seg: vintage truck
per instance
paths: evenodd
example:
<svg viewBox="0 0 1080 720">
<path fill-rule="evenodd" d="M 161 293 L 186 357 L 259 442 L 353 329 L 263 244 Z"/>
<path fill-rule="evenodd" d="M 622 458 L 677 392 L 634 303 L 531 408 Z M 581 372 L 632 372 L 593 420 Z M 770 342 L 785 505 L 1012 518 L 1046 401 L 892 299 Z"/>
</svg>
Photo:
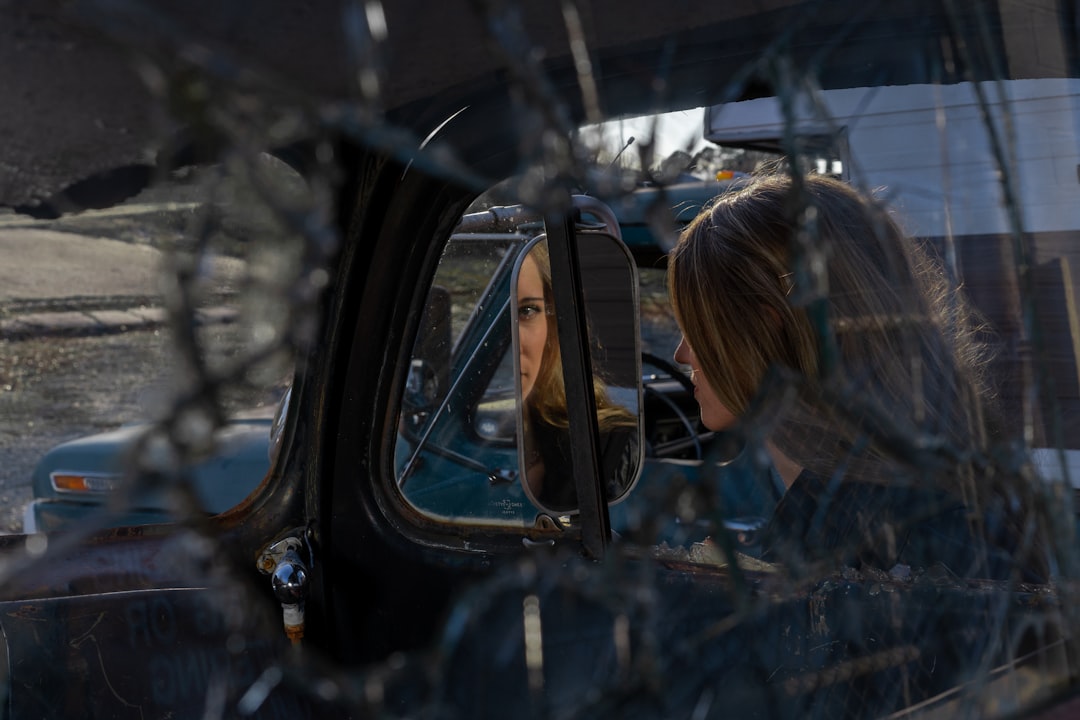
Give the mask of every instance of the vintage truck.
<svg viewBox="0 0 1080 720">
<path fill-rule="evenodd" d="M 636 469 L 649 460 L 637 270 L 605 210 L 632 189 L 576 141 L 577 127 L 609 118 L 835 88 L 1079 76 L 1076 8 L 1069 3 L 834 3 L 767 0 L 752 5 L 620 3 L 380 2 L 118 2 L 0 4 L 0 72 L 13 102 L 0 106 L 0 203 L 40 217 L 115 204 L 180 167 L 210 164 L 243 176 L 297 243 L 252 242 L 278 261 L 259 267 L 251 309 L 265 329 L 241 364 L 207 365 L 188 321 L 197 296 L 198 262 L 177 262 L 170 297 L 178 360 L 192 372 L 172 412 L 136 445 L 110 513 L 145 491 L 172 497 L 176 523 L 105 528 L 94 518 L 60 533 L 0 536 L 0 713 L 13 718 L 124 717 L 769 717 L 996 716 L 1075 711 L 1076 550 L 1071 486 L 1032 473 L 1029 435 L 1012 438 L 991 461 L 1023 482 L 1002 496 L 1028 504 L 1048 535 L 1052 577 L 1044 583 L 956 576 L 946 567 L 792 567 L 762 562 L 736 551 L 746 532 L 729 507 L 771 483 L 752 428 L 703 442 L 678 402 L 666 412 L 702 457 L 655 457 L 667 475 L 612 483 L 599 460 L 594 391 L 598 374 L 638 422 Z M 511 290 L 529 249 L 540 237 L 547 243 L 571 437 L 573 507 L 547 507 L 525 491 Z M 198 512 L 189 467 L 224 422 L 218 395 L 279 350 L 296 363 L 278 451 L 263 482 L 238 504 L 209 518 Z M 263 154 L 282 159 L 303 179 L 303 197 L 275 194 L 255 168 Z M 924 437 L 888 437 L 897 457 L 914 465 L 929 457 Z M 197 226 L 185 250 L 197 261 L 219 237 L 213 215 Z M 1016 265 L 1025 286 L 1029 264 L 1019 227 Z M 1038 362 L 1018 376 L 1038 395 Z M 594 220 L 573 199 L 584 187 Z M 477 213 L 496 226 L 470 225 Z"/>
</svg>

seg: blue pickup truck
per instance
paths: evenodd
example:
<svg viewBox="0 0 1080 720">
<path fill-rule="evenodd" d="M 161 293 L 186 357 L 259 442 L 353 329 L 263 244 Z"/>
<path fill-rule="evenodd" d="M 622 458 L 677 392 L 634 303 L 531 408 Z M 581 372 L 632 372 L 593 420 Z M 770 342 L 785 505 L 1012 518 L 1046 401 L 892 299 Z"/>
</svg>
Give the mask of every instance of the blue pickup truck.
<svg viewBox="0 0 1080 720">
<path fill-rule="evenodd" d="M 26 506 L 23 519 L 25 533 L 55 531 L 94 516 L 109 513 L 106 524 L 110 526 L 141 525 L 170 520 L 169 501 L 164 492 L 143 493 L 132 497 L 124 497 L 126 461 L 141 438 L 152 428 L 147 424 L 131 424 L 109 431 L 67 441 L 52 448 L 43 456 L 34 469 L 32 484 L 33 499 Z M 220 513 L 240 503 L 266 475 L 270 462 L 272 419 L 268 412 L 254 412 L 233 419 L 215 434 L 216 452 L 189 468 L 191 486 L 202 508 L 209 513 Z M 122 500 L 123 509 L 112 510 L 109 499 Z"/>
</svg>

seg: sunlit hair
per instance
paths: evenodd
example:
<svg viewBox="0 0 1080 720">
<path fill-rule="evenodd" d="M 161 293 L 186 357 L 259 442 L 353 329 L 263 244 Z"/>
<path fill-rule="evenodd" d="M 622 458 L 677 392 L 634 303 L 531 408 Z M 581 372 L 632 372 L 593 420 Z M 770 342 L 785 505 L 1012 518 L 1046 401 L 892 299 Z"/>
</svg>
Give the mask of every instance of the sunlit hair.
<svg viewBox="0 0 1080 720">
<path fill-rule="evenodd" d="M 710 388 L 727 408 L 741 418 L 762 402 L 763 383 L 773 367 L 796 377 L 786 401 L 761 414 L 778 449 L 801 466 L 826 477 L 846 468 L 868 479 L 885 479 L 889 474 L 883 441 L 889 432 L 969 450 L 986 447 L 991 405 L 981 370 L 984 360 L 967 302 L 947 282 L 938 265 L 884 210 L 845 183 L 819 175 L 806 176 L 797 183 L 787 174 L 756 177 L 707 206 L 683 232 L 668 259 L 668 283 L 675 314 Z"/>
<path fill-rule="evenodd" d="M 569 426 L 567 405 L 557 328 L 554 316 L 554 302 L 550 261 L 546 241 L 541 241 L 530 249 L 529 255 L 536 263 L 543 286 L 544 301 L 548 314 L 547 337 L 536 380 L 527 400 L 529 406 L 540 419 L 551 425 L 565 428 Z M 611 402 L 605 383 L 599 373 L 594 368 L 593 385 L 599 428 L 602 432 L 617 427 L 637 427 L 637 418 L 625 408 Z"/>
</svg>

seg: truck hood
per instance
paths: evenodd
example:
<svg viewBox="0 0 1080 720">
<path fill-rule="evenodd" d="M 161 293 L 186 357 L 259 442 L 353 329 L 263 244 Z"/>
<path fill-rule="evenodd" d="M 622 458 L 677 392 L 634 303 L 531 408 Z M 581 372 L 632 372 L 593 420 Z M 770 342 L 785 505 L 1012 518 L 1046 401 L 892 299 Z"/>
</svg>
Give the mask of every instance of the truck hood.
<svg viewBox="0 0 1080 720">
<path fill-rule="evenodd" d="M 239 503 L 259 484 L 269 469 L 269 439 L 271 420 L 263 418 L 232 421 L 215 434 L 216 446 L 212 454 L 187 468 L 180 477 L 189 479 L 205 511 L 213 513 L 223 512 Z M 51 499 L 92 504 L 102 504 L 107 497 L 106 492 L 58 492 L 52 479 L 55 474 L 85 475 L 94 478 L 95 488 L 122 488 L 125 481 L 124 470 L 130 467 L 128 457 L 134 452 L 141 437 L 150 429 L 150 425 L 129 425 L 112 431 L 84 437 L 61 444 L 51 449 L 36 466 L 33 476 L 33 495 L 36 500 Z M 164 510 L 169 506 L 163 493 L 153 492 L 138 496 L 133 505 L 142 510 Z"/>
</svg>

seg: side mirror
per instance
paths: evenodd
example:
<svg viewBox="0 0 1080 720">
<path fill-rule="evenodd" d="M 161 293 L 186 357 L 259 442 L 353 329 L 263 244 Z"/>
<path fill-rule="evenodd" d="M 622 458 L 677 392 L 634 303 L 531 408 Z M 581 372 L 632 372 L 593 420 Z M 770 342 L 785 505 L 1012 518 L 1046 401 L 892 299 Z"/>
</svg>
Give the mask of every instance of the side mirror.
<svg viewBox="0 0 1080 720">
<path fill-rule="evenodd" d="M 577 492 L 571 464 L 571 446 L 587 429 L 570 427 L 567 415 L 567 391 L 564 383 L 551 284 L 551 267 L 543 234 L 526 245 L 517 262 L 511 287 L 517 290 L 512 304 L 514 361 L 517 380 L 517 441 L 521 482 L 527 496 L 540 510 L 561 516 L 578 511 Z M 630 253 L 622 242 L 606 232 L 578 231 L 578 248 L 588 329 L 599 439 L 597 459 L 611 504 L 624 498 L 636 482 L 642 463 L 642 431 L 640 387 L 641 371 L 636 272 Z"/>
</svg>

